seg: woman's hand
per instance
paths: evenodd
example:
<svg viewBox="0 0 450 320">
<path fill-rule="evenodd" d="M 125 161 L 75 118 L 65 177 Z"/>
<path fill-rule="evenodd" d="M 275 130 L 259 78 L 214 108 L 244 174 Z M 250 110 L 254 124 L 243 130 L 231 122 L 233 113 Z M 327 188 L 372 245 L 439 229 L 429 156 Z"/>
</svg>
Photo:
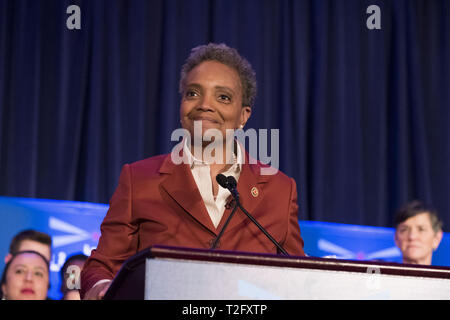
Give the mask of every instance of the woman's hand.
<svg viewBox="0 0 450 320">
<path fill-rule="evenodd" d="M 99 300 L 103 299 L 112 282 L 113 281 L 110 281 L 102 283 L 96 285 L 86 292 L 85 297 L 84 295 L 84 300 Z"/>
</svg>

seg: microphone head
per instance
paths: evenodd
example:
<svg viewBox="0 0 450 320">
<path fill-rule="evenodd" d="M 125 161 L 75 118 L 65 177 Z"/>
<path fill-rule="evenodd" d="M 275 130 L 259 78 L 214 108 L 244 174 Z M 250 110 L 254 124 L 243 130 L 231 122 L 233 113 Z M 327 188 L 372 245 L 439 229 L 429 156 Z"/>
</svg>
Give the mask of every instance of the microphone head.
<svg viewBox="0 0 450 320">
<path fill-rule="evenodd" d="M 228 176 L 227 178 L 228 186 L 230 189 L 235 189 L 237 187 L 237 183 L 236 179 L 232 176 Z"/>
<path fill-rule="evenodd" d="M 229 182 L 226 176 L 220 173 L 216 176 L 216 180 L 220 186 L 226 189 L 228 189 L 229 186 Z"/>
</svg>

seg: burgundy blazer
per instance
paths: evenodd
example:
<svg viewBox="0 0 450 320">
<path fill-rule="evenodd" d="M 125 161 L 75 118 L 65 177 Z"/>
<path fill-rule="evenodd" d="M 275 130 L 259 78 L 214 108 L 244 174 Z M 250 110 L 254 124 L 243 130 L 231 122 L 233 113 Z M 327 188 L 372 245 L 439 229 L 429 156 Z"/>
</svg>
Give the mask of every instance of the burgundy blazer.
<svg viewBox="0 0 450 320">
<path fill-rule="evenodd" d="M 222 228 L 232 209 L 226 209 L 216 230 L 212 223 L 188 164 L 175 165 L 171 160 L 170 154 L 153 157 L 123 166 L 117 187 L 110 201 L 110 207 L 101 225 L 101 235 L 98 245 L 85 264 L 81 274 L 81 296 L 98 281 L 104 279 L 113 279 L 125 260 L 142 250 L 155 244 L 208 249 Z M 300 235 L 298 220 L 297 190 L 295 181 L 281 172 L 274 175 L 260 175 L 261 164 L 249 164 L 247 153 L 246 160 L 242 167 L 237 189 L 243 206 L 286 250 L 291 255 L 304 256 L 303 241 Z M 238 208 L 221 239 L 217 249 L 276 254 L 277 248 Z"/>
</svg>

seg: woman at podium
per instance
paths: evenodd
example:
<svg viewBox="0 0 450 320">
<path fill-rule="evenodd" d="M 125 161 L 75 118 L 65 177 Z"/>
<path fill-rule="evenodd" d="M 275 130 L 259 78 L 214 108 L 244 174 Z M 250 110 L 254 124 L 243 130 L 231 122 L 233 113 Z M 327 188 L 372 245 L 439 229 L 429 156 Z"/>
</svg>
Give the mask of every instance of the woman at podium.
<svg viewBox="0 0 450 320">
<path fill-rule="evenodd" d="M 81 277 L 81 296 L 86 299 L 101 299 L 124 261 L 138 252 L 153 245 L 159 245 L 252 252 L 277 254 L 281 246 L 289 255 L 304 256 L 303 247 L 298 221 L 297 189 L 295 181 L 278 170 L 256 161 L 234 137 L 236 130 L 243 130 L 252 113 L 256 92 L 256 77 L 251 65 L 234 49 L 222 44 L 209 44 L 194 48 L 181 70 L 180 85 L 180 121 L 183 138 L 170 154 L 160 155 L 123 166 L 117 187 L 110 201 L 110 207 L 101 225 L 101 235 L 98 245 L 84 266 Z M 273 241 L 237 207 L 229 189 L 219 185 L 216 178 L 219 173 L 237 182 L 236 192 L 240 203 L 274 239 Z"/>
</svg>

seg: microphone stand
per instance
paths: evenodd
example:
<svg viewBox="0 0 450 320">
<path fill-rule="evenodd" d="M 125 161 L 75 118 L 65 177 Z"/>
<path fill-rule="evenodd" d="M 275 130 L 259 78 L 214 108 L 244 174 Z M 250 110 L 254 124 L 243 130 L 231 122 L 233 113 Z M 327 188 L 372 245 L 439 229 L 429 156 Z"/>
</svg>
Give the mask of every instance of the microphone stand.
<svg viewBox="0 0 450 320">
<path fill-rule="evenodd" d="M 252 222 L 265 234 L 267 238 L 272 241 L 272 243 L 276 245 L 276 246 L 280 251 L 282 253 L 287 256 L 289 256 L 289 255 L 285 249 L 264 229 L 257 221 L 241 204 L 238 198 L 235 198 L 236 202 L 237 205 Z"/>
<path fill-rule="evenodd" d="M 215 249 L 226 228 L 232 217 L 236 211 L 238 206 L 236 202 L 232 211 L 226 221 L 223 227 L 218 235 L 211 246 L 210 249 Z"/>
</svg>

